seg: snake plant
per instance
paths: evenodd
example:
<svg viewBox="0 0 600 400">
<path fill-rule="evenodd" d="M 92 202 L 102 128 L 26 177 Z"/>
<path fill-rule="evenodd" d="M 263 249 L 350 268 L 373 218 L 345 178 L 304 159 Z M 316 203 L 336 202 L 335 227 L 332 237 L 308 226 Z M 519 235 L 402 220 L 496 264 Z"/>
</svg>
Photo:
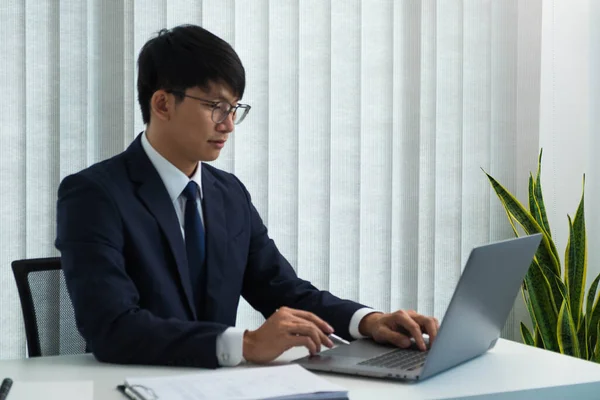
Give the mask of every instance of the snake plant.
<svg viewBox="0 0 600 400">
<path fill-rule="evenodd" d="M 532 331 L 524 322 L 519 323 L 524 343 L 568 355 L 600 363 L 600 308 L 596 294 L 600 277 L 600 273 L 594 280 L 585 296 L 587 268 L 587 244 L 584 209 L 584 190 L 574 218 L 568 217 L 569 237 L 564 256 L 564 270 L 561 266 L 560 256 L 552 237 L 543 198 L 540 178 L 541 172 L 542 151 L 540 151 L 536 176 L 529 175 L 529 210 L 525 207 L 505 188 L 486 172 L 487 177 L 504 208 L 515 235 L 519 236 L 518 225 L 527 234 L 542 233 L 543 238 L 521 287 L 521 291 L 532 322 Z M 582 185 L 585 186 L 585 176 Z"/>
</svg>

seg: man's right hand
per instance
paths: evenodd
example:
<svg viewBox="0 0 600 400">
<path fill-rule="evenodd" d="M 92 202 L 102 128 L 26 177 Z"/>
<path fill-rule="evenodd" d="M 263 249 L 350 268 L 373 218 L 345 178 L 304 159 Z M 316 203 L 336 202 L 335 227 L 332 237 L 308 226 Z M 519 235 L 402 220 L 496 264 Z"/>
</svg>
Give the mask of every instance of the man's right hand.
<svg viewBox="0 0 600 400">
<path fill-rule="evenodd" d="M 317 354 L 321 349 L 322 344 L 330 348 L 333 347 L 333 343 L 327 335 L 333 333 L 333 328 L 314 314 L 309 312 L 293 309 L 283 306 L 267 319 L 263 325 L 256 330 L 245 332 L 243 342 L 243 356 L 246 361 L 254 363 L 266 363 L 273 360 L 292 347 L 303 346 L 307 348 L 311 355 Z"/>
</svg>

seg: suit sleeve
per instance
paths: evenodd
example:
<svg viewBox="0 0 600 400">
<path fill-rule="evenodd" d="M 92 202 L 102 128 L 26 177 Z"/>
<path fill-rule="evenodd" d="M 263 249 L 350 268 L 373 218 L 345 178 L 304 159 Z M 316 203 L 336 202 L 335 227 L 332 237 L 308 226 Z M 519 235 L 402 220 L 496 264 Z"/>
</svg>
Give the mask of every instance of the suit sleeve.
<svg viewBox="0 0 600 400">
<path fill-rule="evenodd" d="M 194 366 L 213 368 L 218 366 L 216 351 L 216 338 L 228 327 L 221 324 L 160 318 L 141 307 L 139 294 L 134 283 L 128 274 L 124 256 L 126 241 L 121 218 L 116 205 L 101 185 L 78 173 L 66 178 L 59 186 L 57 208 L 57 232 L 56 247 L 61 251 L 61 260 L 68 290 L 72 301 L 79 330 L 98 360 L 113 363 Z"/>
<path fill-rule="evenodd" d="M 312 312 L 325 321 L 334 328 L 336 334 L 348 340 L 354 339 L 349 330 L 351 320 L 354 313 L 366 306 L 352 301 L 340 299 L 327 291 L 319 290 L 309 282 L 299 278 L 290 264 L 278 250 L 273 240 L 269 237 L 268 232 L 259 214 L 251 202 L 250 196 L 242 183 L 238 181 L 246 196 L 250 218 L 251 234 L 248 259 L 242 292 L 243 296 L 250 304 L 267 318 L 280 307 L 285 306 Z"/>
</svg>

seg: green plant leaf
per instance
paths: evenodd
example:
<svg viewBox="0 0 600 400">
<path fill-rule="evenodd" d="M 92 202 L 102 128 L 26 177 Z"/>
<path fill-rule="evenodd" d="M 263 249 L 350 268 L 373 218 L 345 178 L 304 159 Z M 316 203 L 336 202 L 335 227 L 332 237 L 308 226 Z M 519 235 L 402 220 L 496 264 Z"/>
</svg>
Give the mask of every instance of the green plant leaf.
<svg viewBox="0 0 600 400">
<path fill-rule="evenodd" d="M 511 215 L 523 228 L 527 234 L 543 233 L 542 242 L 536 253 L 538 260 L 541 265 L 547 265 L 556 275 L 560 276 L 560 265 L 557 258 L 553 253 L 549 238 L 545 233 L 543 228 L 539 225 L 535 219 L 522 205 L 515 197 L 491 176 L 486 173 L 486 175 L 507 213 Z"/>
<path fill-rule="evenodd" d="M 569 297 L 568 290 L 566 286 L 561 280 L 560 278 L 555 276 L 554 278 L 556 282 L 555 282 L 561 294 L 561 302 L 564 301 L 569 301 Z"/>
<path fill-rule="evenodd" d="M 524 280 L 522 285 L 521 286 L 521 291 L 523 298 L 525 304 L 529 313 L 530 318 L 533 326 L 535 329 L 536 323 L 535 316 L 533 310 L 530 298 L 529 297 L 526 284 L 526 280 Z M 531 264 L 530 267 L 531 269 Z"/>
<path fill-rule="evenodd" d="M 531 303 L 531 308 L 535 318 L 534 323 L 539 331 L 541 340 L 545 349 L 553 351 L 559 351 L 558 339 L 556 334 L 557 320 L 558 316 L 552 300 L 551 289 L 550 285 L 539 264 L 535 258 L 525 277 L 526 285 L 528 289 L 527 294 Z M 560 293 L 556 299 L 562 300 Z"/>
<path fill-rule="evenodd" d="M 581 357 L 586 360 L 589 360 L 592 354 L 588 344 L 588 326 L 585 315 L 580 325 L 577 332 L 578 336 L 578 340 L 580 349 Z"/>
<path fill-rule="evenodd" d="M 524 279 L 521 290 L 522 295 L 530 316 L 531 321 L 533 326 L 534 333 L 533 346 L 544 349 L 544 345 L 539 328 L 538 327 L 532 305 L 531 300 L 527 292 L 526 283 L 527 279 Z M 529 267 L 532 268 L 532 266 Z"/>
<path fill-rule="evenodd" d="M 534 186 L 534 196 L 539 210 L 541 223 L 540 225 L 542 226 L 550 238 L 552 237 L 549 223 L 545 207 L 545 203 L 543 199 L 542 189 L 541 184 L 541 171 L 542 163 L 543 149 L 540 149 L 540 152 L 538 160 L 538 167 L 536 175 L 536 180 Z M 559 258 L 558 252 L 555 250 L 555 257 Z"/>
<path fill-rule="evenodd" d="M 531 213 L 542 230 L 548 237 L 550 237 L 548 233 L 542 224 L 542 220 L 541 213 L 540 209 L 535 197 L 531 197 L 529 200 L 530 203 Z M 555 253 L 555 257 L 559 258 L 557 256 Z"/>
<path fill-rule="evenodd" d="M 583 310 L 583 304 L 585 293 L 587 266 L 587 256 L 584 205 L 584 194 L 583 192 L 580 203 L 573 221 L 568 216 L 569 224 L 569 238 L 566 249 L 565 256 L 565 281 L 569 293 L 570 303 L 570 308 L 575 325 L 579 329 L 581 323 Z"/>
<path fill-rule="evenodd" d="M 552 237 L 550 228 L 546 213 L 545 204 L 543 198 L 541 186 L 541 171 L 542 163 L 543 149 L 540 149 L 540 153 L 538 159 L 538 167 L 536 175 L 536 181 L 534 187 L 535 187 L 534 194 L 539 210 L 540 210 L 541 224 L 540 224 L 544 229 L 550 238 Z M 557 259 L 558 257 L 558 253 L 556 253 Z"/>
<path fill-rule="evenodd" d="M 557 335 L 559 347 L 562 354 L 570 355 L 576 357 L 580 357 L 580 352 L 576 327 L 572 318 L 568 302 L 563 301 L 559 312 L 557 330 Z"/>
<path fill-rule="evenodd" d="M 600 281 L 600 273 L 594 280 L 591 285 L 588 292 L 587 296 L 586 315 L 587 319 L 588 327 L 589 330 L 589 325 L 591 321 L 591 318 L 590 318 L 592 314 L 594 301 L 596 297 L 596 293 L 598 285 Z"/>
<path fill-rule="evenodd" d="M 530 203 L 533 203 L 535 212 L 531 211 L 535 217 L 537 222 L 547 235 L 549 240 L 550 250 L 553 254 L 558 264 L 558 274 L 560 274 L 560 256 L 553 240 L 544 202 L 541 183 L 541 173 L 543 149 L 541 149 L 538 160 L 538 167 L 535 181 L 532 185 L 534 194 L 530 193 Z"/>
<path fill-rule="evenodd" d="M 594 347 L 593 356 L 591 360 L 597 363 L 600 363 L 600 341 L 597 341 Z M 589 327 L 595 332 L 596 337 L 600 337 L 600 324 L 596 324 L 598 325 L 593 325 Z"/>
<path fill-rule="evenodd" d="M 600 341 L 596 340 L 599 338 L 596 327 L 599 325 L 600 317 L 600 308 L 598 305 L 600 297 L 600 293 L 595 299 L 591 311 L 586 314 L 588 318 L 589 324 L 588 331 L 590 335 L 589 339 L 591 347 L 596 347 Z M 590 302 L 591 288 L 590 289 L 590 293 L 588 293 L 588 307 Z M 599 280 L 600 274 L 599 274 L 594 281 L 595 282 Z M 591 298 L 594 299 L 594 297 Z"/>
<path fill-rule="evenodd" d="M 544 347 L 543 340 L 542 340 L 540 331 L 536 326 L 535 330 L 534 343 L 535 347 L 537 347 L 543 349 L 544 349 Z"/>
<path fill-rule="evenodd" d="M 534 346 L 534 338 L 533 338 L 531 333 L 528 328 L 527 328 L 523 322 L 521 322 L 520 325 L 521 333 L 524 343 L 531 346 Z"/>
<path fill-rule="evenodd" d="M 539 225 L 541 221 L 537 221 L 536 211 L 538 208 L 535 203 L 535 194 L 534 179 L 532 174 L 530 173 L 529 179 L 528 182 L 528 188 L 529 210 L 532 215 L 536 216 L 536 220 Z"/>
</svg>

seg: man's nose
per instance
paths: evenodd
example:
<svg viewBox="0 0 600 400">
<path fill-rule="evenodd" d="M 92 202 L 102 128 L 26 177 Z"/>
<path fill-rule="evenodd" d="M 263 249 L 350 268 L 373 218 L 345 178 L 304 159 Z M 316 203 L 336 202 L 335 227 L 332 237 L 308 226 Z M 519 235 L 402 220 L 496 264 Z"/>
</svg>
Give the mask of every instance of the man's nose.
<svg viewBox="0 0 600 400">
<path fill-rule="evenodd" d="M 231 111 L 227 116 L 225 120 L 218 124 L 217 125 L 217 129 L 219 132 L 226 133 L 232 132 L 234 129 L 233 114 Z"/>
</svg>

